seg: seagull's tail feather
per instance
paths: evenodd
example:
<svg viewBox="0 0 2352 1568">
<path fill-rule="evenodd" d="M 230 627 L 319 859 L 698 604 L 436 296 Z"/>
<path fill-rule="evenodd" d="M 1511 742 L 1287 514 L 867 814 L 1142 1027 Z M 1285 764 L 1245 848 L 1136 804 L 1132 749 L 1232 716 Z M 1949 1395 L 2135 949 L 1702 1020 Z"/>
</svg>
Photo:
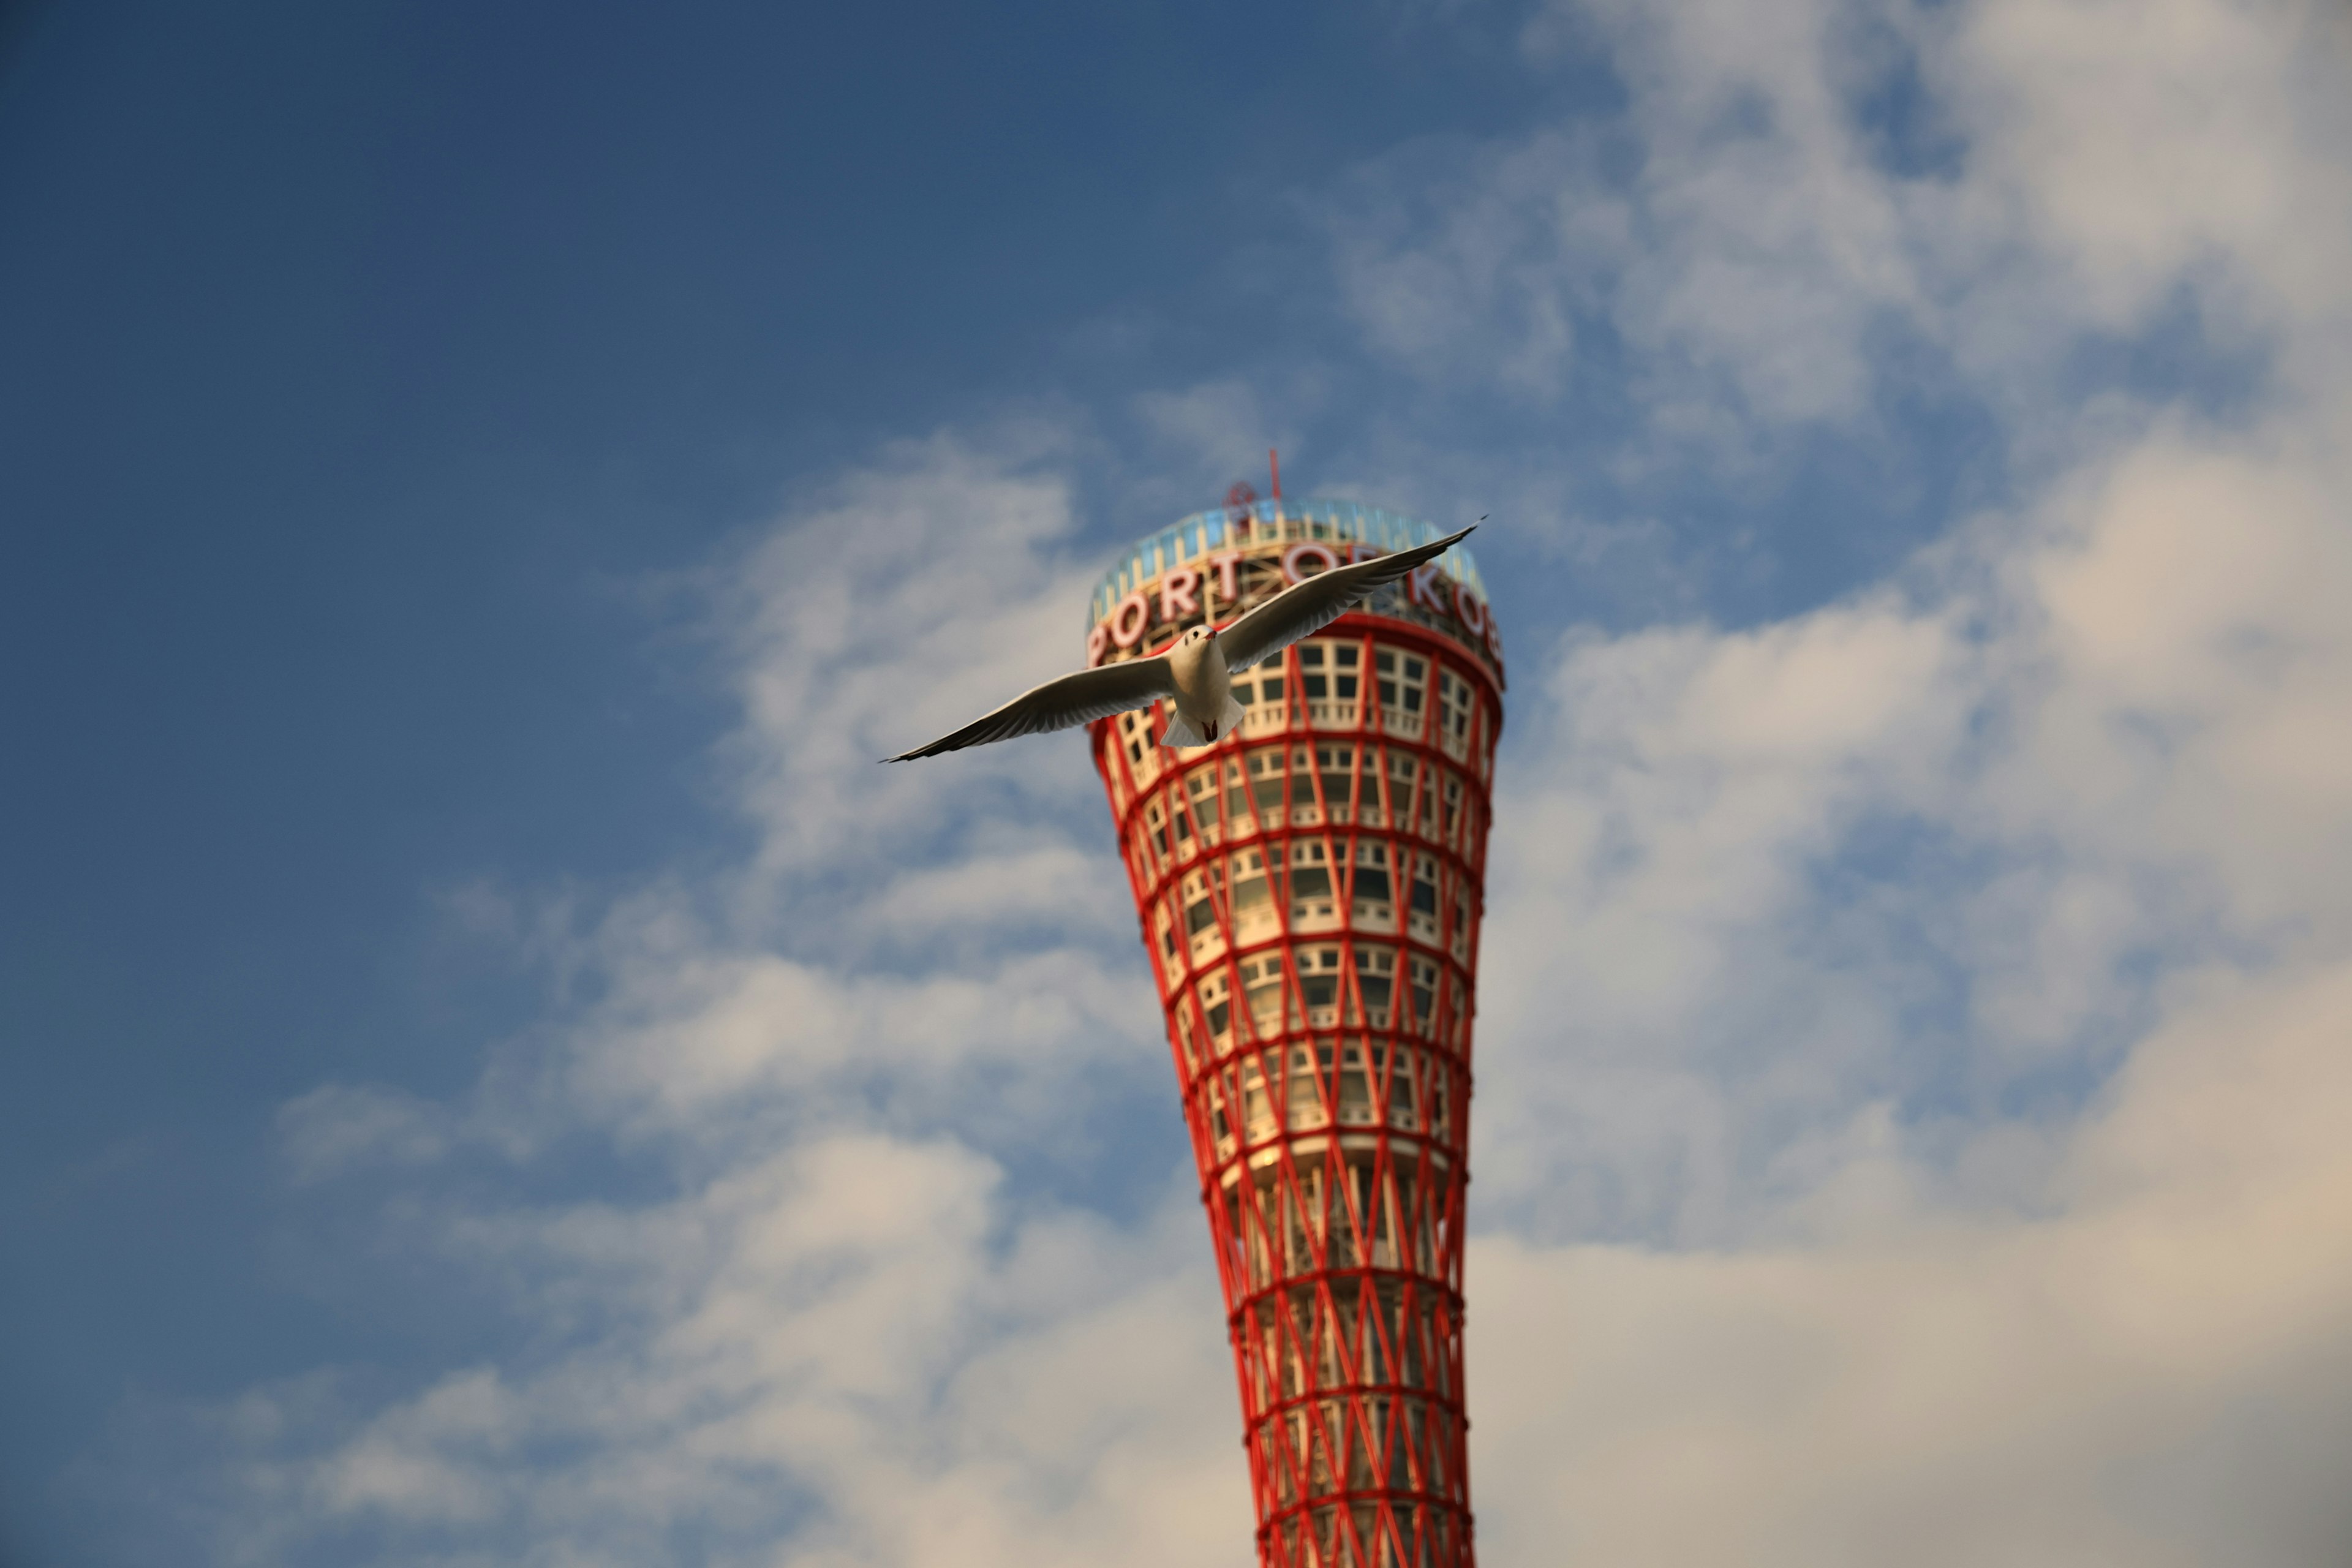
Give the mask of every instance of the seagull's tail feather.
<svg viewBox="0 0 2352 1568">
<path fill-rule="evenodd" d="M 1160 739 L 1160 744 L 1173 748 L 1196 748 L 1211 743 L 1181 711 L 1171 705 L 1171 719 Z"/>
<path fill-rule="evenodd" d="M 1219 732 L 1221 736 L 1235 734 L 1246 717 L 1247 710 L 1229 692 L 1219 720 Z"/>
</svg>

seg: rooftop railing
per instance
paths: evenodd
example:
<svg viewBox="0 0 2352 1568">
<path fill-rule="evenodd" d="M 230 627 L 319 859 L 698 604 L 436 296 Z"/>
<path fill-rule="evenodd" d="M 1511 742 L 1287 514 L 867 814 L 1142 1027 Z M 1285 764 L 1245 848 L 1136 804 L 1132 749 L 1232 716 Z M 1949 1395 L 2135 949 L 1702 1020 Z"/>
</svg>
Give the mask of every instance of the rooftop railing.
<svg viewBox="0 0 2352 1568">
<path fill-rule="evenodd" d="M 1177 566 L 1196 566 L 1208 556 L 1256 544 L 1313 541 L 1363 543 L 1389 552 L 1442 539 L 1447 531 L 1432 523 L 1355 501 L 1311 499 L 1300 500 L 1262 500 L 1239 507 L 1212 509 L 1194 513 L 1138 542 L 1126 560 L 1107 574 L 1090 597 L 1087 626 L 1091 629 L 1130 593 Z M 1458 545 L 1438 559 L 1443 571 L 1486 599 L 1489 596 L 1467 548 Z"/>
</svg>

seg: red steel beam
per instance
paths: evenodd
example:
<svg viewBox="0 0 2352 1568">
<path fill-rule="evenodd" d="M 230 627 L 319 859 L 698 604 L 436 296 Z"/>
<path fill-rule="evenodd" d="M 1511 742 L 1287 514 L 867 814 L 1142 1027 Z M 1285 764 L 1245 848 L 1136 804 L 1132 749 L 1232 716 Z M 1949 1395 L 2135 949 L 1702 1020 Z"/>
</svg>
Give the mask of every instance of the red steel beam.
<svg viewBox="0 0 2352 1568">
<path fill-rule="evenodd" d="M 1467 1568 L 1475 1563 L 1463 1373 L 1463 1234 L 1477 943 L 1501 691 L 1491 664 L 1471 645 L 1416 623 L 1358 611 L 1312 639 L 1326 649 L 1350 639 L 1360 647 L 1353 721 L 1316 720 L 1301 691 L 1300 649 L 1284 655 L 1285 719 L 1185 754 L 1153 749 L 1163 711 L 1090 726 L 1160 994 L 1227 1308 L 1256 1508 L 1259 1562 L 1270 1568 Z M 1427 660 L 1418 734 L 1389 730 L 1374 669 L 1377 650 Z M 1239 940 L 1234 871 L 1254 850 L 1273 915 L 1266 930 Z M 1452 756 L 1439 736 L 1444 675 L 1469 682 L 1474 710 L 1462 757 Z M 1296 872 L 1320 867 L 1334 916 L 1299 927 Z M 1360 924 L 1356 892 L 1374 869 L 1387 879 L 1388 930 Z M 1342 773 L 1316 764 L 1339 744 L 1349 748 L 1345 804 L 1325 793 Z M 1433 883 L 1433 919 L 1415 919 L 1414 890 Z M 1207 922 L 1192 930 L 1185 886 L 1208 903 Z M 1271 750 L 1281 772 L 1250 773 L 1244 760 Z M 1266 1019 L 1250 1005 L 1270 977 L 1277 992 Z M 1360 952 L 1391 955 L 1385 976 L 1359 968 Z M 1387 984 L 1386 1021 L 1365 990 L 1367 978 Z"/>
</svg>

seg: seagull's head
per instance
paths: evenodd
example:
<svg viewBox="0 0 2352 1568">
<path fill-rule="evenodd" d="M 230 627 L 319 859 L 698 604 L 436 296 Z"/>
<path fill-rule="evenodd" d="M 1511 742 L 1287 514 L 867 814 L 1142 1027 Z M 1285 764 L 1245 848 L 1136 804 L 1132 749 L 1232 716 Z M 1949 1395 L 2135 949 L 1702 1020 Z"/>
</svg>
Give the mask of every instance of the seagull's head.
<svg viewBox="0 0 2352 1568">
<path fill-rule="evenodd" d="M 1215 635 L 1214 628 L 1205 625 L 1194 626 L 1186 631 L 1181 640 L 1187 647 L 1197 647 L 1212 641 Z"/>
</svg>

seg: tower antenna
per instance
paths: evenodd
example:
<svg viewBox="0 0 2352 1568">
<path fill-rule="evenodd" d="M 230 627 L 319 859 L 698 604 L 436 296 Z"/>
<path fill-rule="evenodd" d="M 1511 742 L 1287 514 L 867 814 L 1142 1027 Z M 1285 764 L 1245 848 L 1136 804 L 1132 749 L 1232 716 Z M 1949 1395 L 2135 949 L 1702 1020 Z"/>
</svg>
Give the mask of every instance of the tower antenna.
<svg viewBox="0 0 2352 1568">
<path fill-rule="evenodd" d="M 1282 496 L 1279 475 L 1278 453 L 1275 448 L 1269 447 L 1269 456 L 1272 494 L 1271 499 L 1279 501 Z"/>
</svg>

